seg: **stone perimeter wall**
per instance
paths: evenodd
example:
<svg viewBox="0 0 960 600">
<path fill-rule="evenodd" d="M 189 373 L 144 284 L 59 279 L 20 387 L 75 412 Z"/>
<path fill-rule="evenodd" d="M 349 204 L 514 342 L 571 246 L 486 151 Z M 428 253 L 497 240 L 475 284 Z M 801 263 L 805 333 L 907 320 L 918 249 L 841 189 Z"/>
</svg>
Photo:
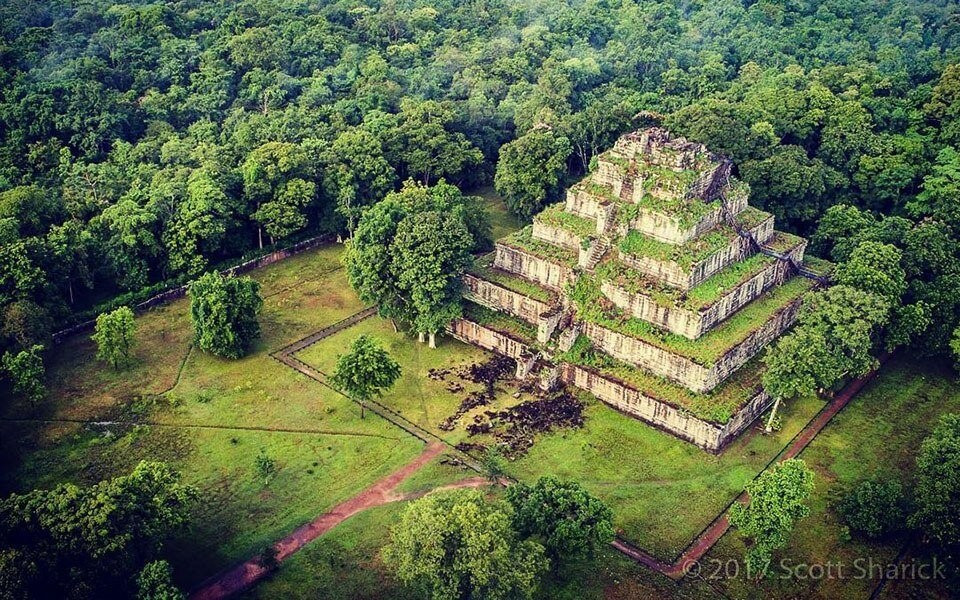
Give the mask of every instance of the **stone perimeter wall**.
<svg viewBox="0 0 960 600">
<path fill-rule="evenodd" d="M 669 379 L 695 392 L 706 393 L 716 387 L 769 343 L 775 339 L 789 327 L 796 318 L 801 302 L 799 298 L 787 306 L 709 366 L 700 365 L 690 359 L 673 353 L 638 339 L 628 336 L 593 323 L 583 323 L 583 333 L 602 351 L 614 357 Z"/>
<path fill-rule="evenodd" d="M 462 278 L 464 285 L 463 297 L 467 299 L 492 309 L 504 312 L 522 319 L 534 325 L 538 325 L 541 318 L 548 313 L 556 311 L 550 305 L 513 291 L 492 282 L 482 279 L 470 274 L 465 273 Z"/>
<path fill-rule="evenodd" d="M 775 285 L 783 284 L 789 277 L 791 268 L 787 261 L 777 260 L 756 275 L 725 293 L 719 300 L 708 307 L 699 311 L 675 307 L 663 306 L 644 294 L 630 292 L 608 281 L 601 284 L 601 291 L 611 302 L 620 308 L 629 312 L 636 318 L 647 321 L 690 339 L 696 339 Z M 802 262 L 805 246 L 805 242 L 787 254 L 798 262 Z"/>
<path fill-rule="evenodd" d="M 647 256 L 635 256 L 618 251 L 618 257 L 624 263 L 653 279 L 685 291 L 689 290 L 732 263 L 738 262 L 748 257 L 755 252 L 750 241 L 746 238 L 737 236 L 729 245 L 700 262 L 691 266 L 687 271 L 674 261 L 663 261 Z M 757 226 L 750 230 L 760 243 L 766 243 L 774 234 L 774 217 L 770 216 Z"/>
<path fill-rule="evenodd" d="M 528 253 L 520 249 L 497 243 L 494 266 L 503 270 L 520 275 L 551 289 L 557 291 L 563 290 L 567 284 L 575 280 L 575 274 L 571 267 L 550 261 Z"/>
<path fill-rule="evenodd" d="M 711 452 L 717 452 L 753 422 L 771 404 L 771 398 L 762 390 L 740 408 L 726 424 L 720 425 L 695 417 L 682 409 L 662 401 L 651 398 L 620 382 L 603 376 L 591 369 L 567 363 L 562 363 L 560 378 L 563 382 L 589 392 L 605 403 L 632 416 L 651 424 Z"/>
</svg>

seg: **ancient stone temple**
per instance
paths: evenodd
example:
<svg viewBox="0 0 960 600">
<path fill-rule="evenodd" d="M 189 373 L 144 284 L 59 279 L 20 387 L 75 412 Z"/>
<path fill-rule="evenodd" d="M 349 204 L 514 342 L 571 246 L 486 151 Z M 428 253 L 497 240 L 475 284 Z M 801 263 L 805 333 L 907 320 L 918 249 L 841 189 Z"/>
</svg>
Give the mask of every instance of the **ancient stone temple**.
<svg viewBox="0 0 960 600">
<path fill-rule="evenodd" d="M 518 377 L 537 377 L 544 388 L 561 382 L 582 388 L 613 407 L 711 451 L 718 451 L 765 411 L 771 400 L 761 387 L 762 364 L 757 354 L 794 322 L 803 295 L 814 287 L 828 265 L 820 261 L 804 261 L 805 239 L 775 230 L 773 216 L 748 205 L 749 187 L 730 176 L 730 163 L 702 146 L 673 136 L 663 129 L 654 128 L 621 136 L 613 148 L 598 156 L 592 173 L 568 190 L 565 201 L 547 208 L 527 227 L 496 242 L 496 249 L 464 276 L 465 314 L 448 328 L 458 338 L 517 359 Z"/>
</svg>

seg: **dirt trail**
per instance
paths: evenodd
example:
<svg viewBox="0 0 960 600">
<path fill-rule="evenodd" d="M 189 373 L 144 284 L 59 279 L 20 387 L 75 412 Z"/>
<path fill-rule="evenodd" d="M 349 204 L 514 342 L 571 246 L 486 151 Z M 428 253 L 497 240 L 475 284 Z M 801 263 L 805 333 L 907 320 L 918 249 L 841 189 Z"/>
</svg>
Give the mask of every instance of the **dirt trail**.
<svg viewBox="0 0 960 600">
<path fill-rule="evenodd" d="M 470 487 L 479 487 L 489 483 L 482 477 L 473 477 L 428 491 L 405 493 L 399 493 L 395 488 L 448 448 L 439 443 L 432 443 L 414 460 L 376 482 L 355 496 L 341 503 L 294 531 L 274 544 L 277 554 L 277 560 L 281 562 L 318 537 L 324 534 L 353 515 L 366 509 L 397 501 L 415 499 L 437 490 Z M 192 600 L 215 600 L 230 597 L 249 587 L 267 574 L 268 570 L 261 566 L 257 556 L 207 580 L 189 595 Z"/>
</svg>

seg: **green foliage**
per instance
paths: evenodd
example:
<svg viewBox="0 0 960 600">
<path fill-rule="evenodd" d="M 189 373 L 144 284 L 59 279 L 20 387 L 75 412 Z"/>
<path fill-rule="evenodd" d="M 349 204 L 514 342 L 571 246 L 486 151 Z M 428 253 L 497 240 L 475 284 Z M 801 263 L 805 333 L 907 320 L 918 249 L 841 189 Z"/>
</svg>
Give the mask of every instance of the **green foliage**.
<svg viewBox="0 0 960 600">
<path fill-rule="evenodd" d="M 877 362 L 871 353 L 878 333 L 889 320 L 889 304 L 880 296 L 844 285 L 838 285 L 811 295 L 803 304 L 796 329 L 780 339 L 764 358 L 767 370 L 763 378 L 763 386 L 774 398 L 788 399 L 815 393 L 819 389 L 829 388 L 844 376 L 860 376 L 875 367 Z"/>
<path fill-rule="evenodd" d="M 764 573 L 774 551 L 787 545 L 789 535 L 798 520 L 810 513 L 806 502 L 814 488 L 814 473 L 800 459 L 788 459 L 764 472 L 746 487 L 749 497 L 749 504 L 734 503 L 730 511 L 730 521 L 739 531 L 741 535 L 753 540 L 746 556 L 748 565 L 753 573 Z"/>
<path fill-rule="evenodd" d="M 506 496 L 513 509 L 512 520 L 514 527 L 522 537 L 535 536 L 542 542 L 556 570 L 561 564 L 588 557 L 593 558 L 598 550 L 614 540 L 613 513 L 608 506 L 585 490 L 579 483 L 571 481 L 563 482 L 554 477 L 541 477 L 533 486 L 521 483 L 508 487 Z"/>
<path fill-rule="evenodd" d="M 98 345 L 97 358 L 108 363 L 115 369 L 119 369 L 130 364 L 136 326 L 133 310 L 125 306 L 97 316 L 95 331 L 91 338 Z"/>
<path fill-rule="evenodd" d="M 277 468 L 276 461 L 266 453 L 265 449 L 261 449 L 255 460 L 255 465 L 257 472 L 264 481 L 264 485 L 268 484 L 273 475 L 276 473 Z"/>
<path fill-rule="evenodd" d="M 131 473 L 84 488 L 66 483 L 49 490 L 40 489 L 24 494 L 14 494 L 0 502 L 0 542 L 3 554 L 16 553 L 21 560 L 1 564 L 0 580 L 18 583 L 20 589 L 4 590 L 16 597 L 98 597 L 135 594 L 140 580 L 140 590 L 173 592 L 168 579 L 161 582 L 163 566 L 144 565 L 156 559 L 166 538 L 186 523 L 189 507 L 196 499 L 196 490 L 180 482 L 180 475 L 163 463 L 140 462 Z"/>
<path fill-rule="evenodd" d="M 164 560 L 157 560 L 146 564 L 141 570 L 137 578 L 137 600 L 184 600 L 185 596 L 174 584 L 172 578 L 172 570 L 168 562 Z"/>
<path fill-rule="evenodd" d="M 906 286 L 905 273 L 901 266 L 901 252 L 894 246 L 874 241 L 865 241 L 854 249 L 847 261 L 840 264 L 835 271 L 835 279 L 837 283 L 850 286 L 879 296 L 886 299 L 892 307 L 898 304 Z"/>
<path fill-rule="evenodd" d="M 869 538 L 879 538 L 903 529 L 907 515 L 905 494 L 901 484 L 894 480 L 867 480 L 859 484 L 845 494 L 837 506 L 839 512 L 847 526 Z"/>
<path fill-rule="evenodd" d="M 508 508 L 500 503 L 487 502 L 478 491 L 457 491 L 433 494 L 412 503 L 391 530 L 391 542 L 383 551 L 384 560 L 402 582 L 420 587 L 437 600 L 465 598 L 480 600 L 495 600 L 511 598 L 531 598 L 538 588 L 539 578 L 548 566 L 543 547 L 533 541 L 520 541 L 511 526 Z"/>
<path fill-rule="evenodd" d="M 260 284 L 249 277 L 226 277 L 211 271 L 190 284 L 188 291 L 191 303 L 191 321 L 194 327 L 195 343 L 202 349 L 226 358 L 239 358 L 248 352 L 260 335 L 260 328 L 257 318 L 263 303 L 260 293 Z"/>
<path fill-rule="evenodd" d="M 923 442 L 917 456 L 914 491 L 915 511 L 911 517 L 910 524 L 922 533 L 925 540 L 947 555 L 952 555 L 960 545 L 960 414 L 947 414 L 942 416 L 933 431 Z"/>
<path fill-rule="evenodd" d="M 2 366 L 7 375 L 12 382 L 14 392 L 20 395 L 33 405 L 37 404 L 46 396 L 46 389 L 44 384 L 45 370 L 42 354 L 44 349 L 43 345 L 35 345 L 30 348 L 14 354 L 6 351 L 2 358 Z"/>
<path fill-rule="evenodd" d="M 349 352 L 337 356 L 337 363 L 330 381 L 348 396 L 361 403 L 362 408 L 367 401 L 380 395 L 394 385 L 401 375 L 401 367 L 374 339 L 366 335 L 361 335 L 352 343 Z"/>
<path fill-rule="evenodd" d="M 573 150 L 567 137 L 556 134 L 550 127 L 538 126 L 516 140 L 501 147 L 496 171 L 495 184 L 497 191 L 504 196 L 511 211 L 523 219 L 529 219 L 559 194 L 566 167 L 566 162 Z"/>
<path fill-rule="evenodd" d="M 489 223 L 483 215 L 477 198 L 464 196 L 454 187 L 440 180 L 433 188 L 408 182 L 401 192 L 391 193 L 381 202 L 365 211 L 349 244 L 344 259 L 351 285 L 365 302 L 376 303 L 381 315 L 404 322 L 418 332 L 435 334 L 460 313 L 460 276 L 472 261 L 471 252 L 482 247 L 489 236 Z"/>
</svg>

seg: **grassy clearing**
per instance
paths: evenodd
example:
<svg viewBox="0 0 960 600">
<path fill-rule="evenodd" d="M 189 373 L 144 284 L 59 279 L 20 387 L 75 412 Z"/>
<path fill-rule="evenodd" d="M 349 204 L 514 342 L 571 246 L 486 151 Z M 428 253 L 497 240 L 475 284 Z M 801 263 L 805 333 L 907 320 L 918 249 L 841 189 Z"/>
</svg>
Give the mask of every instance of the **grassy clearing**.
<svg viewBox="0 0 960 600">
<path fill-rule="evenodd" d="M 849 542 L 841 538 L 842 525 L 832 503 L 842 492 L 859 482 L 872 477 L 897 478 L 909 489 L 917 450 L 922 440 L 932 429 L 941 414 L 960 411 L 960 392 L 956 385 L 956 375 L 946 366 L 896 356 L 884 369 L 879 378 L 840 412 L 800 456 L 816 473 L 816 486 L 811 503 L 812 513 L 798 524 L 787 547 L 775 556 L 777 569 L 781 558 L 790 564 L 831 562 L 847 564 L 847 577 L 842 579 L 804 580 L 788 577 L 765 580 L 758 585 L 740 578 L 722 579 L 718 582 L 731 597 L 781 598 L 810 597 L 867 597 L 878 582 L 876 578 L 857 578 L 852 562 L 859 558 L 885 564 L 893 560 L 904 541 L 900 536 L 877 543 L 855 537 Z M 742 556 L 744 547 L 736 531 L 724 536 L 707 558 L 722 561 Z M 904 581 L 885 597 L 912 597 L 921 587 L 929 591 L 929 581 Z M 944 591 L 939 597 L 949 597 Z"/>
<path fill-rule="evenodd" d="M 382 506 L 358 514 L 309 545 L 283 564 L 277 574 L 241 596 L 247 600 L 281 598 L 322 598 L 331 600 L 368 599 L 400 600 L 423 598 L 412 590 L 403 588 L 390 574 L 380 558 L 380 550 L 389 542 L 389 527 L 397 521 L 408 503 L 402 502 Z M 562 581 L 551 578 L 543 582 L 539 598 L 588 600 L 674 597 L 696 599 L 712 598 L 711 589 L 703 582 L 691 582 L 680 588 L 674 583 L 631 562 L 612 549 L 602 549 L 595 564 L 574 565 L 568 568 Z"/>
<path fill-rule="evenodd" d="M 805 399 L 787 406 L 782 430 L 770 436 L 747 432 L 717 456 L 710 455 L 692 445 L 615 411 L 585 395 L 587 406 L 585 427 L 577 430 L 565 430 L 538 440 L 528 455 L 510 464 L 510 473 L 526 481 L 548 474 L 578 481 L 609 504 L 614 510 L 616 527 L 629 539 L 665 559 L 671 559 L 718 514 L 806 423 L 823 405 L 818 399 Z"/>
<path fill-rule="evenodd" d="M 490 220 L 492 228 L 492 238 L 496 240 L 513 232 L 521 228 L 523 224 L 516 216 L 510 213 L 502 196 L 500 196 L 492 186 L 486 186 L 469 193 L 481 198 Z"/>
<path fill-rule="evenodd" d="M 362 421 L 355 403 L 303 377 L 271 358 L 267 353 L 363 308 L 347 285 L 339 261 L 341 247 L 330 246 L 304 254 L 252 273 L 262 283 L 265 300 L 261 321 L 263 337 L 252 354 L 239 361 L 223 360 L 198 351 L 190 352 L 177 383 L 177 371 L 189 348 L 190 330 L 187 300 L 181 300 L 139 316 L 135 367 L 117 374 L 93 361 L 94 346 L 84 338 L 75 338 L 59 348 L 50 364 L 51 399 L 42 409 L 44 417 L 61 418 L 141 420 L 170 426 L 96 427 L 71 424 L 3 424 L 3 489 L 17 491 L 68 481 L 90 483 L 126 471 L 140 459 L 167 460 L 201 490 L 203 499 L 191 517 L 192 530 L 174 543 L 171 553 L 178 580 L 187 587 L 232 563 L 257 552 L 260 548 L 415 457 L 423 444 L 374 415 Z M 178 425 L 207 425 L 322 430 L 350 435 L 330 435 L 174 427 Z M 275 459 L 279 471 L 267 485 L 255 470 L 255 458 L 262 450 Z M 26 407 L 13 405 L 6 410 L 5 417 L 30 416 Z"/>
<path fill-rule="evenodd" d="M 333 371 L 338 356 L 359 335 L 366 334 L 379 341 L 401 365 L 401 377 L 392 389 L 385 394 L 381 401 L 415 423 L 439 435 L 451 443 L 456 443 L 468 437 L 462 426 L 448 433 L 438 429 L 438 425 L 456 411 L 462 398 L 472 391 L 480 391 L 481 385 L 462 381 L 463 389 L 454 393 L 449 392 L 448 382 L 431 379 L 429 373 L 431 369 L 456 369 L 486 360 L 489 354 L 482 350 L 445 336 L 438 337 L 438 348 L 432 349 L 408 335 L 394 332 L 389 322 L 377 317 L 372 317 L 306 348 L 297 357 L 327 375 Z M 501 386 L 502 405 L 478 407 L 465 414 L 460 421 L 466 423 L 483 410 L 500 408 L 516 401 L 511 396 L 513 389 L 511 382 L 504 382 Z"/>
</svg>

